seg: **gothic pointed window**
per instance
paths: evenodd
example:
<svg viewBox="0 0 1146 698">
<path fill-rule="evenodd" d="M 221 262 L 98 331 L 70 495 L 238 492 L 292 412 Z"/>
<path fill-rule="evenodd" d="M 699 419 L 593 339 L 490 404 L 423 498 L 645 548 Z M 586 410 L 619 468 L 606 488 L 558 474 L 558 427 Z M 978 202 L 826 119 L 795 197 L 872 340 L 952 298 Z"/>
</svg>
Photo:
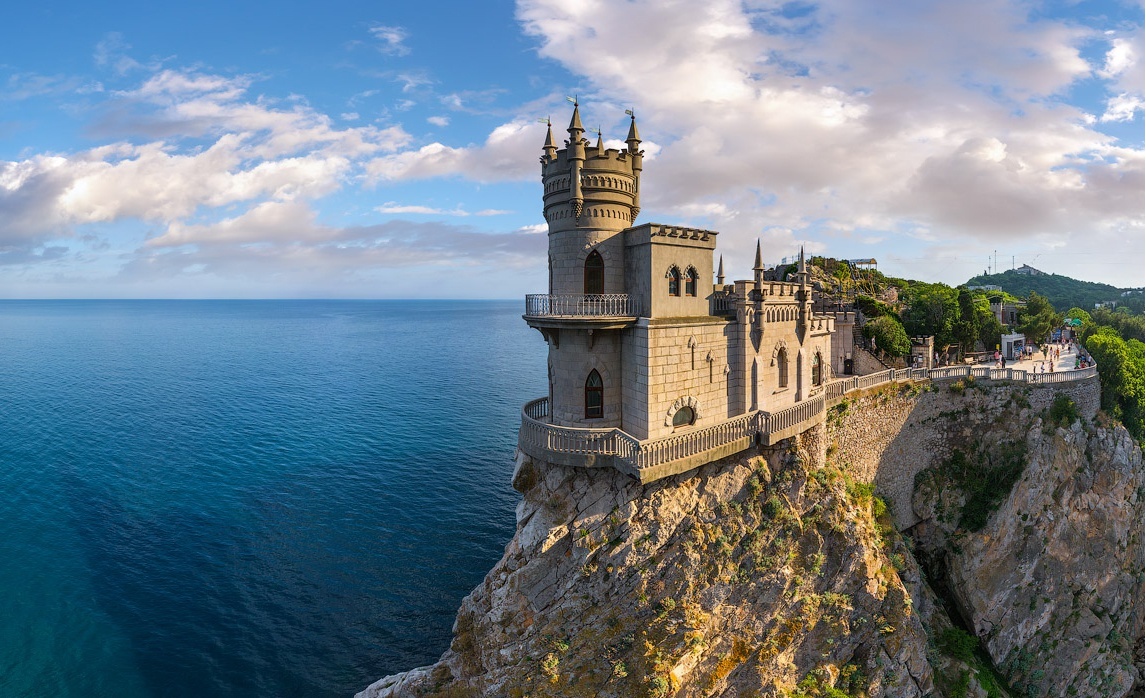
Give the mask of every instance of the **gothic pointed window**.
<svg viewBox="0 0 1146 698">
<path fill-rule="evenodd" d="M 668 291 L 669 295 L 679 297 L 681 294 L 681 271 L 674 265 L 669 271 L 667 276 L 668 280 Z"/>
<path fill-rule="evenodd" d="M 776 357 L 776 361 L 778 373 L 778 388 L 786 388 L 788 385 L 788 359 L 786 349 L 781 348 L 777 353 Z"/>
<path fill-rule="evenodd" d="M 817 352 L 813 355 L 812 364 L 812 384 L 819 386 L 823 381 L 823 370 L 821 354 Z"/>
<path fill-rule="evenodd" d="M 600 374 L 594 369 L 589 374 L 585 383 L 585 415 L 586 419 L 603 418 L 603 383 Z"/>
<path fill-rule="evenodd" d="M 685 296 L 696 297 L 698 288 L 698 279 L 699 275 L 695 268 L 689 267 L 686 273 L 685 282 Z"/>
<path fill-rule="evenodd" d="M 586 258 L 584 269 L 584 294 L 604 294 L 604 263 L 600 254 L 594 249 Z"/>
</svg>

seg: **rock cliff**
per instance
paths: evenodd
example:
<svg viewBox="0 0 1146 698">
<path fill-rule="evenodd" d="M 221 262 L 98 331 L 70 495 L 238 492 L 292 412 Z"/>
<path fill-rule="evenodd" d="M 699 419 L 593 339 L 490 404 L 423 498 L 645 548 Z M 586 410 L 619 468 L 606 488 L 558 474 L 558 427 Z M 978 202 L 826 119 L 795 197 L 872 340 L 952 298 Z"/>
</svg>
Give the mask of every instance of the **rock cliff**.
<svg viewBox="0 0 1146 698">
<path fill-rule="evenodd" d="M 360 698 L 399 696 L 976 696 L 1141 696 L 1143 643 L 1142 452 L 1121 427 L 1099 426 L 1069 410 L 1056 412 L 1039 395 L 1020 396 L 1009 388 L 980 388 L 967 394 L 914 388 L 884 390 L 828 416 L 826 424 L 775 447 L 759 448 L 644 487 L 613 471 L 565 468 L 519 459 L 513 485 L 522 493 L 516 533 L 500 562 L 461 604 L 451 647 L 436 664 L 382 679 L 359 694 Z M 890 511 L 875 495 L 881 462 L 910 463 L 922 465 L 891 467 L 891 473 L 916 473 L 910 513 Z M 887 435 L 858 439 L 859 430 L 877 429 L 880 409 L 887 411 Z M 976 413 L 976 427 L 967 428 L 966 414 Z"/>
<path fill-rule="evenodd" d="M 1009 496 L 985 519 L 976 513 L 973 496 L 950 475 L 958 466 L 921 474 L 915 494 L 916 513 L 926 518 L 915 532 L 921 558 L 928 560 L 936 580 L 945 586 L 961 616 L 984 643 L 991 660 L 1019 696 L 1112 696 L 1143 695 L 1143 457 L 1140 448 L 1123 428 L 1085 428 L 1079 420 L 1056 428 L 1037 419 L 1023 444 L 1011 447 L 1012 454 L 1026 453 Z"/>
</svg>

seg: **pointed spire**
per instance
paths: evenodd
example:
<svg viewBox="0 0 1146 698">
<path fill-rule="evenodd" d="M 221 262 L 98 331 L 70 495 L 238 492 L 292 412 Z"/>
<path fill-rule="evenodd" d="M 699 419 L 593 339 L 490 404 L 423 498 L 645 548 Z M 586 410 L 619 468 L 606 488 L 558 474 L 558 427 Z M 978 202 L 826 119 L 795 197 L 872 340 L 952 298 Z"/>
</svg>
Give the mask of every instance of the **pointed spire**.
<svg viewBox="0 0 1146 698">
<path fill-rule="evenodd" d="M 596 146 L 598 155 L 603 157 L 605 153 L 605 149 L 603 144 L 602 135 L 600 127 L 598 127 L 597 133 L 598 137 Z"/>
<path fill-rule="evenodd" d="M 720 254 L 717 275 L 717 285 L 724 286 L 724 279 L 723 256 Z"/>
<path fill-rule="evenodd" d="M 635 121 L 635 115 L 631 110 L 627 111 L 631 118 L 631 122 L 626 141 L 630 153 L 636 153 L 641 142 Z"/>
<path fill-rule="evenodd" d="M 575 100 L 574 105 L 574 109 L 570 124 L 567 130 L 574 138 L 580 138 L 580 134 L 585 130 L 582 124 L 579 112 L 579 104 Z"/>
<path fill-rule="evenodd" d="M 762 263 L 761 248 L 761 244 L 759 238 L 758 240 L 756 250 L 755 261 L 753 269 L 756 271 L 763 271 L 764 268 Z"/>
<path fill-rule="evenodd" d="M 553 134 L 551 120 L 547 119 L 547 135 L 543 147 L 543 151 L 548 159 L 551 160 L 555 159 L 557 150 L 557 144 Z"/>
<path fill-rule="evenodd" d="M 804 251 L 804 247 L 802 245 L 799 252 L 798 271 L 799 274 L 806 274 L 806 268 Z"/>
</svg>

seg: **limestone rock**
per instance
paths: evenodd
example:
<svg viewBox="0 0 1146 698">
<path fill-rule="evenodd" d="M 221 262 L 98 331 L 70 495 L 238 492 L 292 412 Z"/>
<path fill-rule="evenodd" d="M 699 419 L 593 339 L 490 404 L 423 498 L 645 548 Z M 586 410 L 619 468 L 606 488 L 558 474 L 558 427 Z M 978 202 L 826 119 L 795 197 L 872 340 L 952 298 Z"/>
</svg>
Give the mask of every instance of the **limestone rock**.
<svg viewBox="0 0 1146 698">
<path fill-rule="evenodd" d="M 820 467 L 812 453 L 773 447 L 745 454 L 643 487 L 615 471 L 538 466 L 523 458 L 514 482 L 523 492 L 516 534 L 499 563 L 464 601 L 456 619 L 454 643 L 436 665 L 383 679 L 358 695 L 362 698 L 422 695 L 529 696 L 783 696 L 801 686 L 808 690 L 832 687 L 858 695 L 906 697 L 927 695 L 933 690 L 925 633 L 914 604 L 890 559 L 873 515 L 870 490 L 853 491 L 837 471 Z M 815 434 L 803 443 L 818 447 Z"/>
</svg>

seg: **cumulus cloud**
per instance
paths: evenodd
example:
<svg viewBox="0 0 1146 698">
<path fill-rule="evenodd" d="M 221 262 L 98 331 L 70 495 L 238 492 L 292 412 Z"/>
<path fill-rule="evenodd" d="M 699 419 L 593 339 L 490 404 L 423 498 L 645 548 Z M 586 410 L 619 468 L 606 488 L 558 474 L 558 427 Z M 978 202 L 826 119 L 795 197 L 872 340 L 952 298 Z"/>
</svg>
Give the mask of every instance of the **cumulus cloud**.
<svg viewBox="0 0 1146 698">
<path fill-rule="evenodd" d="M 248 76 L 229 77 L 188 71 L 162 70 L 145 79 L 137 88 L 113 94 L 98 130 L 119 133 L 145 142 L 119 141 L 71 154 L 37 155 L 18 161 L 0 162 L 0 249 L 29 251 L 48 239 L 68 237 L 75 226 L 134 219 L 172 225 L 165 239 L 189 236 L 196 228 L 179 223 L 203 210 L 261 201 L 283 203 L 320 198 L 340 189 L 356 171 L 357 163 L 374 155 L 397 151 L 411 139 L 400 127 L 336 128 L 329 117 L 298 103 L 288 107 L 245 98 L 253 79 Z"/>
<path fill-rule="evenodd" d="M 768 2 L 653 0 L 587 5 L 551 0 L 519 0 L 517 14 L 526 32 L 537 39 L 540 53 L 570 69 L 592 89 L 595 102 L 637 105 L 643 134 L 657 134 L 662 149 L 654 167 L 645 168 L 642 204 L 646 212 L 667 211 L 728 232 L 721 244 L 735 243 L 764 229 L 789 247 L 803 230 L 827 237 L 887 238 L 968 236 L 985 240 L 1078 240 L 1077 235 L 1142 228 L 1143 154 L 1092 128 L 1093 117 L 1065 101 L 1070 87 L 1096 74 L 1118 82 L 1137 69 L 1136 43 L 1115 37 L 1101 69 L 1086 62 L 1081 46 L 1103 35 L 1092 28 L 1030 17 L 1027 4 L 1004 2 L 899 4 L 893 12 L 879 1 L 823 0 L 792 14 L 788 5 Z M 438 149 L 401 168 L 406 153 L 383 159 L 390 173 L 432 172 L 469 154 Z M 1140 87 L 1113 95 L 1102 120 L 1127 120 L 1141 107 Z M 657 41 L 633 42 L 627 37 L 635 25 Z"/>
<path fill-rule="evenodd" d="M 414 150 L 407 150 L 375 158 L 366 164 L 366 172 L 376 183 L 459 175 L 482 182 L 520 180 L 536 176 L 536 159 L 540 150 L 539 135 L 534 123 L 523 120 L 515 120 L 495 128 L 481 146 L 452 147 L 436 141 Z"/>
</svg>

